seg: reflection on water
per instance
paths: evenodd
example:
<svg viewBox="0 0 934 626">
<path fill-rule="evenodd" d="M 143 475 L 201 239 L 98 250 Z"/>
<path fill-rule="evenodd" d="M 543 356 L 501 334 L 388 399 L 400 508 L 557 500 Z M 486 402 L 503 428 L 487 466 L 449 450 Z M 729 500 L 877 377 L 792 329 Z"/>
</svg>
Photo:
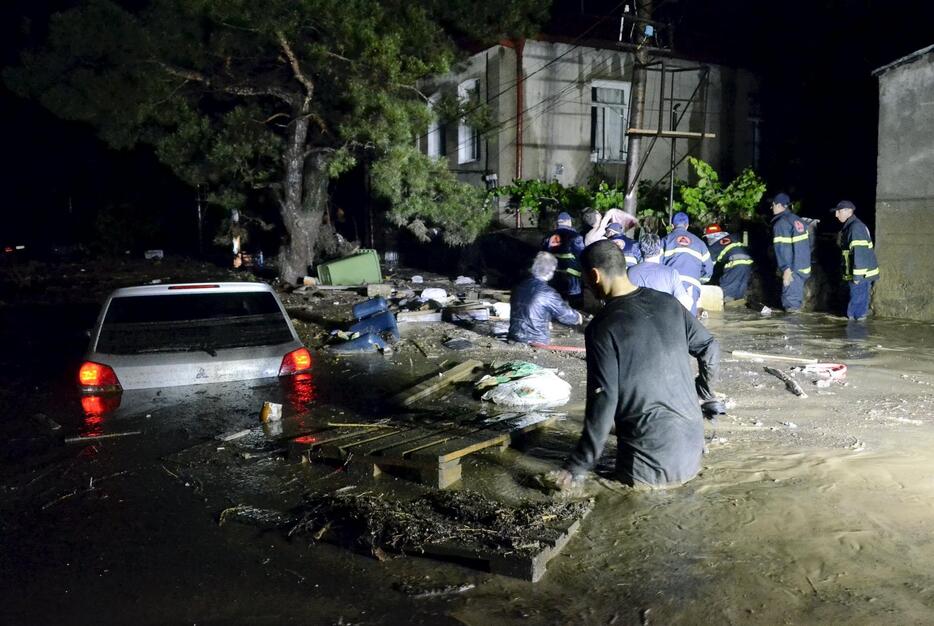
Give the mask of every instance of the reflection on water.
<svg viewBox="0 0 934 626">
<path fill-rule="evenodd" d="M 109 395 L 87 395 L 81 397 L 81 404 L 84 414 L 84 418 L 79 430 L 80 436 L 97 436 L 104 433 L 105 418 L 119 408 L 121 402 L 121 398 L 120 394 L 111 394 Z"/>
</svg>

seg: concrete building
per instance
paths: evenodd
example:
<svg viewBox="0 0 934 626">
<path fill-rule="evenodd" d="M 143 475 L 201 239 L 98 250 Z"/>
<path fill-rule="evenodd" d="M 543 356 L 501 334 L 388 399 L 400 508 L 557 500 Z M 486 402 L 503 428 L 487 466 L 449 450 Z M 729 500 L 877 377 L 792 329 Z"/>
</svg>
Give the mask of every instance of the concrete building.
<svg viewBox="0 0 934 626">
<path fill-rule="evenodd" d="M 452 73 L 427 81 L 421 86 L 434 105 L 447 95 L 488 104 L 493 128 L 481 136 L 467 124 L 434 124 L 420 141 L 420 149 L 433 156 L 448 159 L 450 167 L 464 181 L 479 185 L 508 184 L 515 178 L 557 180 L 566 185 L 585 183 L 595 171 L 609 181 L 626 181 L 630 96 L 634 59 L 633 52 L 614 46 L 603 48 L 540 40 L 527 40 L 522 44 L 506 42 L 474 54 Z M 688 154 L 708 161 L 727 179 L 758 162 L 758 83 L 747 71 L 713 65 L 704 65 L 671 56 L 657 56 L 668 67 L 664 81 L 658 65 L 648 72 L 644 125 L 645 129 L 672 128 L 672 104 L 676 105 L 677 130 L 714 134 L 713 139 L 678 139 L 675 143 L 675 162 Z M 653 182 L 667 177 L 671 162 L 671 139 L 658 138 L 640 177 Z M 676 177 L 688 179 L 689 165 L 685 159 L 676 169 Z M 707 86 L 698 86 L 705 68 L 708 76 Z M 654 138 L 643 139 L 643 155 Z M 522 81 L 516 72 L 520 62 Z"/>
<path fill-rule="evenodd" d="M 930 46 L 874 71 L 879 80 L 879 110 L 875 246 L 882 277 L 875 287 L 873 310 L 878 315 L 929 321 L 934 321 L 934 255 L 929 252 L 934 236 L 934 46 Z"/>
</svg>

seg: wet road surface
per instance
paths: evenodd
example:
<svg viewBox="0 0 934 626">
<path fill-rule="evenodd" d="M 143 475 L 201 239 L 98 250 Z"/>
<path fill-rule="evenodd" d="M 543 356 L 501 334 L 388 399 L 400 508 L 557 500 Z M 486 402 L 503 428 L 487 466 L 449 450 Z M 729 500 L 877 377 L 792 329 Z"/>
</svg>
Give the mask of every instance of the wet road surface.
<svg viewBox="0 0 934 626">
<path fill-rule="evenodd" d="M 434 362 L 394 371 L 380 355 L 335 361 L 319 356 L 311 380 L 295 385 L 264 381 L 243 386 L 184 389 L 127 399 L 116 415 L 105 419 L 82 406 L 69 381 L 79 360 L 88 314 L 62 325 L 58 311 L 4 309 L 3 421 L 6 443 L 0 467 L 0 567 L 5 581 L 0 592 L 0 620 L 4 623 L 427 623 L 628 624 L 929 623 L 934 610 L 934 444 L 934 327 L 886 320 L 857 325 L 822 315 L 765 318 L 732 310 L 706 323 L 724 345 L 722 392 L 736 403 L 729 416 L 708 430 L 709 448 L 703 475 L 680 490 L 634 494 L 609 481 L 592 481 L 587 492 L 597 497 L 597 508 L 539 584 L 490 576 L 460 565 L 407 557 L 381 561 L 334 546 L 287 539 L 282 533 L 238 524 L 217 525 L 220 511 L 241 502 L 284 509 L 299 502 L 304 491 L 362 483 L 360 477 L 309 466 L 295 466 L 276 456 L 244 459 L 214 436 L 254 426 L 261 400 L 279 398 L 286 405 L 287 427 L 296 431 L 324 414 L 349 420 L 379 417 L 376 401 Z M 558 361 L 576 387 L 566 422 L 504 455 L 470 458 L 462 485 L 508 501 L 543 496 L 529 486 L 534 475 L 555 467 L 574 443 L 582 413 L 581 360 Z M 810 397 L 797 399 L 757 363 L 729 358 L 732 349 L 810 357 L 848 364 L 847 384 L 820 388 L 799 377 Z M 54 418 L 69 435 L 140 430 L 141 435 L 83 445 L 63 445 L 48 438 L 30 416 L 38 410 Z M 400 581 L 431 587 L 471 582 L 477 587 L 462 594 L 416 599 L 398 590 Z M 480 409 L 468 396 L 453 396 L 442 406 Z M 406 481 L 391 481 L 387 489 L 413 490 Z"/>
</svg>

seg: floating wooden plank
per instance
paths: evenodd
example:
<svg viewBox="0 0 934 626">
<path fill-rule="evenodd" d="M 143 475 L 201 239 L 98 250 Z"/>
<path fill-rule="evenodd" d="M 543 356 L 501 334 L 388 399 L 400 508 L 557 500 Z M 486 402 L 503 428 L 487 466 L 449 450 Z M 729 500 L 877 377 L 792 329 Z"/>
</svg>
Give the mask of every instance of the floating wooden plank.
<svg viewBox="0 0 934 626">
<path fill-rule="evenodd" d="M 438 322 L 442 322 L 442 315 L 441 311 L 402 311 L 396 314 L 397 323 L 415 323 Z"/>
<path fill-rule="evenodd" d="M 738 350 L 731 352 L 732 356 L 739 359 L 758 360 L 769 360 L 807 364 L 813 364 L 818 363 L 818 359 L 766 354 L 757 353 Z"/>
<path fill-rule="evenodd" d="M 392 398 L 391 403 L 403 406 L 410 406 L 416 402 L 429 396 L 457 382 L 470 378 L 474 370 L 484 366 L 481 361 L 469 360 L 456 365 L 445 371 L 438 372 L 422 382 Z"/>
<path fill-rule="evenodd" d="M 555 557 L 579 531 L 582 522 L 591 511 L 593 507 L 588 507 L 575 519 L 548 528 L 539 539 L 537 549 L 519 551 L 509 554 L 496 553 L 453 543 L 429 544 L 424 547 L 423 554 L 438 557 L 452 557 L 469 561 L 478 562 L 492 573 L 534 582 L 538 582 L 546 574 L 548 562 Z"/>
<path fill-rule="evenodd" d="M 798 383 L 785 373 L 775 368 L 766 366 L 763 370 L 777 377 L 783 381 L 788 389 L 790 391 L 800 398 L 807 398 L 807 395 Z"/>
</svg>

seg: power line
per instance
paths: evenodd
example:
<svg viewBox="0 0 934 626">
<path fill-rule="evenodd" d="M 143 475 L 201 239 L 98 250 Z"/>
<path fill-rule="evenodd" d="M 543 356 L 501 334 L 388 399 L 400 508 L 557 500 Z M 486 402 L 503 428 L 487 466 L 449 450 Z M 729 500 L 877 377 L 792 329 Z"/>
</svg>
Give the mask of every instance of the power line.
<svg viewBox="0 0 934 626">
<path fill-rule="evenodd" d="M 518 77 L 492 97 L 488 97 L 485 102 L 481 102 L 464 112 L 463 117 L 467 116 L 500 97 L 515 87 L 522 81 L 528 79 L 552 65 L 582 46 L 581 41 L 591 32 L 619 10 L 628 0 L 622 0 L 609 12 L 593 24 L 573 40 L 570 48 L 566 51 L 552 59 L 533 72 L 523 77 Z M 426 132 L 418 137 L 416 141 L 420 142 L 428 136 L 429 132 Z"/>
</svg>

